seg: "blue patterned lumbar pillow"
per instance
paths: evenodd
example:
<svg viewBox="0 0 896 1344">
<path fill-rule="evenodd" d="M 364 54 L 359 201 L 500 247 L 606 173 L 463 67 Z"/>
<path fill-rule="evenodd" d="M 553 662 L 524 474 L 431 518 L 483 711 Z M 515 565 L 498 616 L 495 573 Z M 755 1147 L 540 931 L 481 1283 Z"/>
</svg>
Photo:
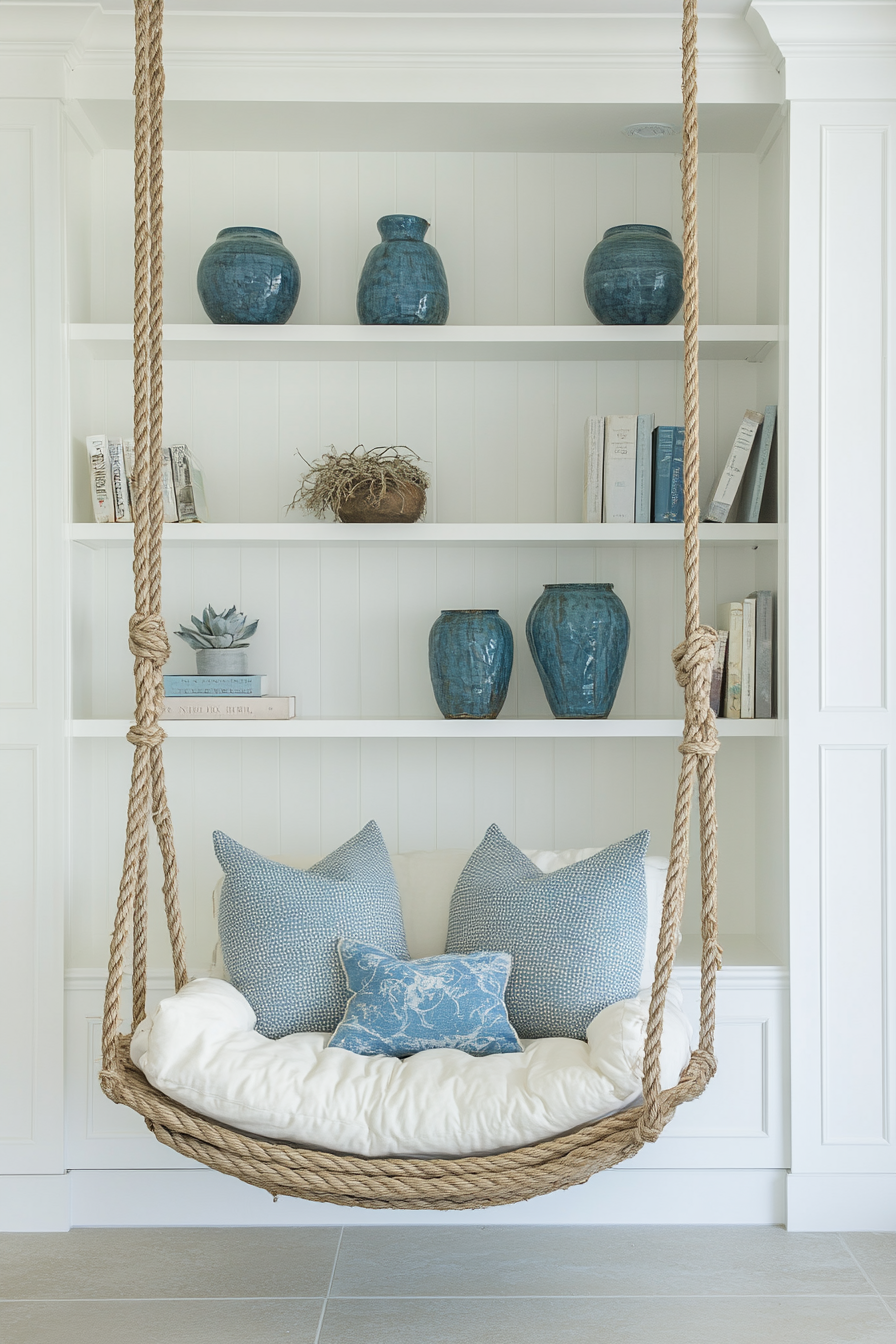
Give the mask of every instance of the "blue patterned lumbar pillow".
<svg viewBox="0 0 896 1344">
<path fill-rule="evenodd" d="M 408 957 L 399 895 L 387 849 L 377 825 L 371 821 L 360 833 L 306 871 L 268 860 L 219 831 L 214 833 L 214 849 L 225 875 L 219 903 L 219 932 L 224 962 L 233 984 L 248 1001 L 256 1015 L 258 1032 L 274 1040 L 293 1032 L 334 1030 L 345 1008 L 348 995 L 336 945 L 343 935 L 378 944 L 397 957 Z"/>
<path fill-rule="evenodd" d="M 457 1049 L 475 1056 L 521 1052 L 522 1046 L 508 1020 L 503 997 L 512 961 L 504 952 L 482 952 L 467 956 L 442 955 L 404 962 L 376 947 L 341 938 L 339 950 L 350 995 L 346 1011 L 329 1044 L 362 1055 L 384 1055 L 403 1057 L 426 1050 L 444 1048 Z"/>
<path fill-rule="evenodd" d="M 463 954 L 476 950 L 500 949 L 510 953 L 513 965 L 506 995 L 508 1015 L 519 1035 L 526 1038 L 561 1036 L 585 1039 L 587 1025 L 605 1006 L 638 994 L 645 948 L 647 905 L 644 860 L 650 832 L 641 832 L 586 859 L 545 875 L 493 824 L 465 866 L 452 896 L 446 952 Z"/>
</svg>

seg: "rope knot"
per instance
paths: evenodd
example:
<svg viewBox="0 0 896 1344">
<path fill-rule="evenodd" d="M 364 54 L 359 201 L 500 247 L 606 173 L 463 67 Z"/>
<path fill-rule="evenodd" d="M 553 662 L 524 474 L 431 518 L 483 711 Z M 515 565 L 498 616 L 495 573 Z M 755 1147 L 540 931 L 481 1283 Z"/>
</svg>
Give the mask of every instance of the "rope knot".
<svg viewBox="0 0 896 1344">
<path fill-rule="evenodd" d="M 678 683 L 686 692 L 689 687 L 695 692 L 703 681 L 707 681 L 707 693 L 715 650 L 719 635 L 712 627 L 701 625 L 672 651 L 672 658 Z"/>
<path fill-rule="evenodd" d="M 149 725 L 133 724 L 126 735 L 127 741 L 136 747 L 150 747 L 161 746 L 166 739 L 167 735 L 163 726 L 159 722 Z"/>
<path fill-rule="evenodd" d="M 701 1091 L 715 1074 L 717 1067 L 716 1057 L 708 1050 L 698 1047 L 693 1051 L 690 1059 L 680 1075 L 680 1082 L 699 1085 Z"/>
<path fill-rule="evenodd" d="M 170 646 L 163 618 L 159 615 L 134 613 L 129 620 L 129 648 L 134 657 L 149 659 L 157 669 L 163 667 L 170 655 Z"/>
<path fill-rule="evenodd" d="M 714 756 L 720 748 L 715 717 L 709 706 L 713 661 L 719 634 L 711 627 L 700 625 L 674 649 L 672 656 L 677 682 L 685 692 L 685 724 L 684 739 L 678 749 L 685 756 Z"/>
</svg>

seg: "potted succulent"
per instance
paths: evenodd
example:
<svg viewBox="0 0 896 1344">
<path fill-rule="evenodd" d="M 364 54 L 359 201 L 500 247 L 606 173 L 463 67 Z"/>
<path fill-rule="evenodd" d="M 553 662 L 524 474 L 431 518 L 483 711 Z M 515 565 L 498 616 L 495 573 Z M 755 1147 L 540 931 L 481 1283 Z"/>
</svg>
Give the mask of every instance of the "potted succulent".
<svg viewBox="0 0 896 1344">
<path fill-rule="evenodd" d="M 301 507 L 320 519 L 330 510 L 339 521 L 350 523 L 414 523 L 421 517 L 426 505 L 426 492 L 431 480 L 420 464 L 419 456 L 401 444 L 367 450 L 360 444 L 350 452 L 338 453 L 333 445 L 316 464 L 311 463 L 289 508 Z"/>
<path fill-rule="evenodd" d="M 257 619 L 247 626 L 247 618 L 233 606 L 227 611 L 219 614 L 209 605 L 205 609 L 201 620 L 195 616 L 190 617 L 194 628 L 181 626 L 175 633 L 196 651 L 197 675 L 245 675 L 248 671 L 248 641 L 258 628 Z"/>
</svg>

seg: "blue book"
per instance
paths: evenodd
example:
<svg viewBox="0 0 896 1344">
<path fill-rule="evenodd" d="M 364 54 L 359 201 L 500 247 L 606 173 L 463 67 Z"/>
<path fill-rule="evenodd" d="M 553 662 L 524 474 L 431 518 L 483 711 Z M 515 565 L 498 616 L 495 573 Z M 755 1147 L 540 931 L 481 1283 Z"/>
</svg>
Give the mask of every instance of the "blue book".
<svg viewBox="0 0 896 1344">
<path fill-rule="evenodd" d="M 658 426 L 654 432 L 654 465 L 653 522 L 683 522 L 684 510 L 683 472 L 684 426 Z"/>
<path fill-rule="evenodd" d="M 250 697 L 267 695 L 268 675 L 249 674 L 241 675 L 183 675 L 165 674 L 163 678 L 165 697 L 170 698 L 207 696 L 231 696 Z"/>
<path fill-rule="evenodd" d="M 636 455 L 635 512 L 634 522 L 639 523 L 649 523 L 651 519 L 651 498 L 653 479 L 653 440 L 654 418 L 653 414 L 637 416 Z"/>
</svg>

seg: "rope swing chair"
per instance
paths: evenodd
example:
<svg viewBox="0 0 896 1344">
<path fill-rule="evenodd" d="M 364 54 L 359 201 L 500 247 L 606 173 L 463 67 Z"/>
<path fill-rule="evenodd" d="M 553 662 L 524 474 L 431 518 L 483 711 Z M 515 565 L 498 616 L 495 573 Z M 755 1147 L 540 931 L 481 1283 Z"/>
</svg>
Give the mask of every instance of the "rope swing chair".
<svg viewBox="0 0 896 1344">
<path fill-rule="evenodd" d="M 424 1159 L 355 1157 L 256 1137 L 201 1116 L 154 1089 L 129 1058 L 129 1035 L 118 1034 L 127 946 L 132 943 L 132 1018 L 134 1027 L 146 1016 L 148 839 L 151 815 L 162 854 L 164 898 L 177 991 L 187 983 L 184 937 L 177 891 L 177 865 L 163 769 L 162 670 L 170 652 L 161 612 L 162 464 L 162 34 L 163 0 L 136 0 L 134 416 L 135 474 L 133 483 L 135 612 L 130 621 L 129 645 L 135 659 L 136 720 L 126 736 L 134 748 L 123 871 L 113 933 L 103 1023 L 101 1083 L 106 1096 L 137 1111 L 160 1142 L 208 1167 L 278 1195 L 376 1209 L 467 1209 L 514 1203 L 587 1181 L 592 1175 L 628 1159 L 658 1137 L 680 1104 L 700 1096 L 714 1072 L 715 983 L 719 959 L 717 936 L 717 830 L 714 759 L 719 741 L 708 699 L 716 631 L 699 623 L 699 507 L 696 0 L 684 0 L 683 34 L 684 470 L 685 638 L 672 655 L 685 706 L 681 767 L 644 1057 L 643 1103 L 572 1132 L 499 1155 Z M 691 803 L 695 780 L 698 785 L 702 900 L 702 950 L 699 1042 L 675 1087 L 661 1090 L 660 1061 L 663 1015 L 682 912 L 688 864 Z"/>
</svg>

